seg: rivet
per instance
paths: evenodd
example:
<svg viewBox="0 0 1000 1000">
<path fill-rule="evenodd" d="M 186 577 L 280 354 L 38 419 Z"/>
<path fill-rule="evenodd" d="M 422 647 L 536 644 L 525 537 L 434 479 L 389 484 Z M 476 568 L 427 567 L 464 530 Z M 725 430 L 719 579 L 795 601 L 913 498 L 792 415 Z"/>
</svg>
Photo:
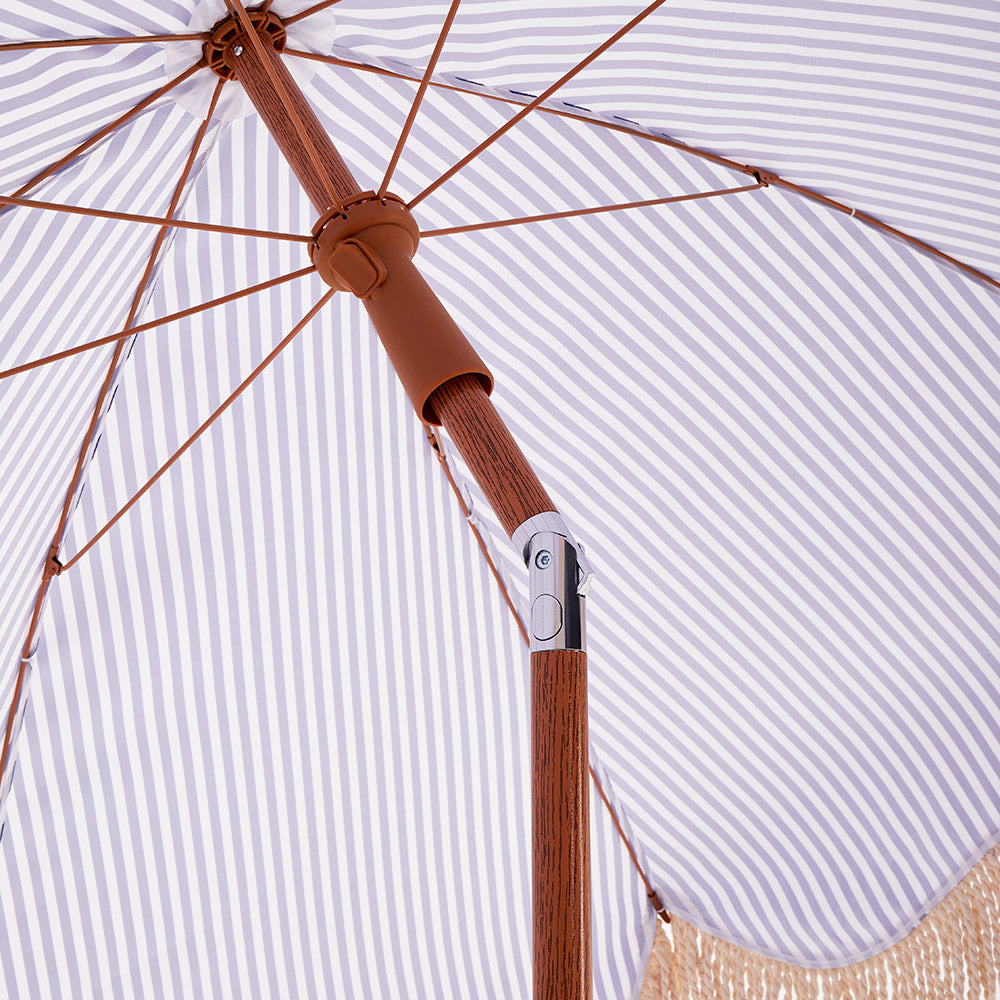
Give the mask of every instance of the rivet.
<svg viewBox="0 0 1000 1000">
<path fill-rule="evenodd" d="M 234 56 L 240 56 L 243 51 L 243 45 L 238 45 L 234 47 L 233 52 Z"/>
</svg>

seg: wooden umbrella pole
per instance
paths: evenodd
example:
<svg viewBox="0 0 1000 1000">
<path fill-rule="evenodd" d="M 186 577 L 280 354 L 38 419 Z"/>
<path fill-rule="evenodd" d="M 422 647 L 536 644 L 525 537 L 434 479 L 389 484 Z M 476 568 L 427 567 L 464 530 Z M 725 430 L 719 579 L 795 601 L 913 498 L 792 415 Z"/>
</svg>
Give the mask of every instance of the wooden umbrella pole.
<svg viewBox="0 0 1000 1000">
<path fill-rule="evenodd" d="M 533 586 L 532 612 L 527 623 L 531 645 L 532 868 L 534 1000 L 589 1000 L 591 993 L 588 715 L 586 653 L 581 649 L 536 649 L 538 638 L 548 638 L 534 610 L 545 597 L 536 596 Z M 471 375 L 454 378 L 433 392 L 431 403 L 509 536 L 515 536 L 520 526 L 555 509 L 546 491 L 490 401 L 484 387 Z M 546 549 L 540 549 L 532 558 L 546 557 Z"/>
<path fill-rule="evenodd" d="M 533 612 L 527 628 L 531 634 L 534 1000 L 587 1000 L 591 997 L 587 684 L 577 552 L 550 498 L 489 399 L 493 377 L 412 263 L 420 232 L 404 202 L 392 195 L 361 190 L 283 63 L 274 40 L 282 33 L 272 25 L 269 33 L 257 27 L 236 0 L 227 0 L 239 31 L 223 21 L 212 33 L 229 47 L 209 64 L 239 80 L 320 214 L 311 255 L 319 274 L 333 287 L 352 292 L 361 299 L 419 416 L 430 424 L 443 424 L 503 525 L 527 558 L 532 581 Z"/>
<path fill-rule="evenodd" d="M 334 204 L 358 193 L 360 189 L 280 57 L 269 41 L 255 32 L 246 37 L 246 44 L 234 46 L 232 64 L 235 77 L 244 88 L 315 207 L 322 212 Z"/>
</svg>

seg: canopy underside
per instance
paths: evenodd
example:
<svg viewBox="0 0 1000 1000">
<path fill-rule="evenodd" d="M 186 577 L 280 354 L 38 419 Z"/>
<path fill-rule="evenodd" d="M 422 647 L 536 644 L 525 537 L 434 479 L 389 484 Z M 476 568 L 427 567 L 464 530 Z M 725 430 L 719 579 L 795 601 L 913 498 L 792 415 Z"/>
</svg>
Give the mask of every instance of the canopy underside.
<svg viewBox="0 0 1000 1000">
<path fill-rule="evenodd" d="M 1000 838 L 1000 548 L 999 293 L 984 281 L 829 206 L 774 185 L 711 199 L 423 238 L 417 263 L 496 376 L 495 401 L 598 572 L 588 603 L 592 754 L 607 806 L 593 789 L 595 996 L 611 999 L 637 992 L 654 925 L 642 875 L 670 911 L 723 940 L 808 968 L 847 966 L 905 936 Z M 0 846 L 0 933 L 15 944 L 2 973 L 11 996 L 527 996 L 530 979 L 526 665 L 518 627 L 358 302 L 338 295 L 148 494 L 51 585 Z M 982 153 L 996 138 L 997 5 L 746 4 L 664 6 L 549 102 L 551 108 L 654 129 L 836 198 L 997 277 L 1000 204 Z M 59 557 L 69 562 L 323 295 L 322 282 L 313 274 L 139 335 L 128 344 Z M 745 173 L 601 124 L 537 111 L 413 210 L 424 231 L 754 184 Z M 426 97 L 391 188 L 412 198 L 512 114 L 505 98 L 528 101 L 638 11 L 625 1 L 541 12 L 532 4 L 465 0 L 438 70 Z M 44 559 L 112 347 L 0 380 L 0 691 L 6 712 Z M 0 369 L 120 331 L 157 232 L 151 225 L 0 207 Z M 0 194 L 6 195 L 167 81 L 165 47 L 176 43 L 4 52 Z M 161 217 L 166 212 L 216 79 L 160 100 L 33 190 L 29 198 Z M 308 235 L 315 214 L 258 120 L 229 111 L 210 124 L 177 212 L 181 220 Z M 135 320 L 147 321 L 307 266 L 306 243 L 176 229 L 165 245 Z M 407 79 L 327 63 L 314 66 L 306 93 L 357 177 L 377 188 L 416 89 Z M 339 2 L 334 57 L 419 78 L 448 5 Z M 93 4 L 40 14 L 15 4 L 10 39 L 184 33 L 192 18 L 184 6 Z M 447 440 L 444 449 L 517 609 L 526 601 L 526 574 Z"/>
</svg>

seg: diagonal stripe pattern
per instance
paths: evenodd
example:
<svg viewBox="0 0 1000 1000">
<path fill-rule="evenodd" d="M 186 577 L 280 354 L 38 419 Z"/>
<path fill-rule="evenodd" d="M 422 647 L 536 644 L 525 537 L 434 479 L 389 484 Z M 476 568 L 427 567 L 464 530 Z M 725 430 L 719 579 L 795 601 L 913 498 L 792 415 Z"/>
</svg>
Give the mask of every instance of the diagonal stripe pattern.
<svg viewBox="0 0 1000 1000">
<path fill-rule="evenodd" d="M 716 936 L 805 966 L 839 967 L 902 937 L 1000 837 L 1000 435 L 998 421 L 1000 299 L 983 284 L 842 214 L 770 186 L 750 194 L 448 235 L 421 244 L 419 265 L 498 377 L 496 401 L 598 570 L 589 601 L 593 759 L 614 810 L 665 907 Z M 16 943 L 0 974 L 10 996 L 529 996 L 526 715 L 522 640 L 357 303 L 339 295 L 147 496 L 52 586 L 0 849 L 0 936 Z M 903 5 L 853 4 L 851 24 L 822 5 L 740 4 L 741 36 L 728 6 L 667 4 L 557 95 L 584 114 L 636 121 L 822 189 L 996 273 L 997 187 L 981 160 L 990 100 L 959 63 L 969 58 L 988 84 L 999 31 L 976 9 L 942 23 L 951 4 Z M 298 320 L 323 291 L 311 276 L 141 334 L 124 366 L 65 545 L 77 552 Z M 533 113 L 418 206 L 425 231 L 733 187 L 734 172 L 594 125 Z M 0 212 L 0 242 L 24 267 L 0 276 L 2 368 L 116 332 L 148 246 L 130 223 L 22 213 Z M 7 693 L 53 510 L 102 371 L 87 353 L 0 382 L 4 501 L 0 508 L 0 695 Z M 642 7 L 628 2 L 558 8 L 465 1 L 442 53 L 438 79 L 530 100 Z M 78 88 L 46 119 L 39 90 L 117 70 L 106 50 L 8 54 L 12 145 L 0 153 L 5 193 L 164 82 L 139 44 L 118 58 L 138 82 L 100 117 L 99 89 Z M 190 142 L 191 116 L 164 100 L 41 186 L 38 198 L 161 214 Z M 251 117 L 220 128 L 193 179 L 184 219 L 307 233 L 314 215 L 266 134 Z M 595 996 L 633 996 L 654 929 L 645 891 L 607 813 L 594 809 Z M 177 231 L 139 323 L 306 266 L 303 246 Z M 412 101 L 416 83 L 322 66 L 308 94 L 357 177 L 379 181 Z M 393 189 L 410 198 L 512 114 L 502 105 L 430 87 L 394 173 Z M 337 54 L 421 75 L 449 3 L 377 5 L 341 0 Z M 83 6 L 33 30 L 20 12 L 15 38 L 184 31 L 184 11 Z M 515 600 L 525 600 L 524 572 L 472 485 L 463 483 Z M 344 107 L 365 108 L 365 134 L 344 124 Z M 819 105 L 802 97 L 804 79 L 823 83 Z M 54 128 L 83 108 L 79 135 Z M 854 112 L 865 79 L 869 112 Z"/>
</svg>

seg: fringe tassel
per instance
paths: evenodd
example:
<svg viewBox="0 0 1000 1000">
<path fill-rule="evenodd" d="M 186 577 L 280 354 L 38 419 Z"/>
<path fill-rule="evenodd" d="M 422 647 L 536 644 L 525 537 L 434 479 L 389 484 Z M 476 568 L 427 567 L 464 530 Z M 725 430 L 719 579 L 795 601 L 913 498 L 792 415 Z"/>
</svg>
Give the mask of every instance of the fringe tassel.
<svg viewBox="0 0 1000 1000">
<path fill-rule="evenodd" d="M 988 852 L 966 876 L 902 941 L 866 960 L 837 969 L 807 969 L 772 959 L 702 932 L 675 916 L 658 930 L 638 1000 L 876 1000 L 996 1000 L 1000 995 L 1000 846 Z"/>
</svg>

